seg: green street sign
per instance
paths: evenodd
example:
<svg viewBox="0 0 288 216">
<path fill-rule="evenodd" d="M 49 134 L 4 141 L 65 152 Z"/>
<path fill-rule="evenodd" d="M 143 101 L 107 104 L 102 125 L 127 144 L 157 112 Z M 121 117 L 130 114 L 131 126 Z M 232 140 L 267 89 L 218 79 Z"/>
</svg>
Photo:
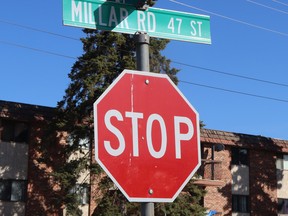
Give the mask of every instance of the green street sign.
<svg viewBox="0 0 288 216">
<path fill-rule="evenodd" d="M 149 34 L 149 36 L 154 37 L 176 40 L 208 44 L 211 44 L 210 27 L 210 17 L 208 16 L 194 14 L 174 11 L 150 7 L 146 10 L 135 10 L 134 6 L 99 0 L 63 0 L 63 19 L 64 25 L 86 28 L 103 30 L 130 34 L 134 34 L 137 32 L 145 32 Z"/>
</svg>

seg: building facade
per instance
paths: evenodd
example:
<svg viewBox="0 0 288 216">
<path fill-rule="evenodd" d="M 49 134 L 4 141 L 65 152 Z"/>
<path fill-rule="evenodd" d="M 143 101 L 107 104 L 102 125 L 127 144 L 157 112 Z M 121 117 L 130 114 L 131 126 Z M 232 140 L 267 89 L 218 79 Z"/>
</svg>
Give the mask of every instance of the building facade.
<svg viewBox="0 0 288 216">
<path fill-rule="evenodd" d="M 211 179 L 215 181 L 214 186 L 213 183 L 206 187 L 207 194 L 204 198 L 204 205 L 209 209 L 217 210 L 222 215 L 248 216 L 277 215 L 288 215 L 287 205 L 288 199 L 288 183 L 287 179 L 288 175 L 288 141 L 259 136 L 213 130 L 202 129 L 201 133 L 202 157 L 202 174 L 204 179 Z M 205 187 L 205 182 L 201 181 Z M 207 161 L 212 160 L 209 164 Z"/>
<path fill-rule="evenodd" d="M 217 215 L 248 216 L 266 216 L 288 215 L 288 141 L 259 136 L 208 129 L 201 129 L 202 165 L 193 179 L 194 183 L 206 189 L 207 193 L 203 199 L 203 205 L 209 210 L 216 211 Z M 49 120 L 53 118 L 54 108 L 3 101 L 0 101 L 0 215 L 5 216 L 35 216 L 49 215 L 58 216 L 65 215 L 65 207 L 55 202 L 55 196 L 61 196 L 59 187 L 53 180 L 51 173 L 54 165 L 64 163 L 65 159 L 61 157 L 59 149 L 66 144 L 64 137 L 55 132 L 55 139 L 46 144 L 42 139 L 49 131 Z M 83 215 L 92 215 L 96 204 L 93 200 L 93 196 L 97 191 L 91 191 L 89 173 L 85 170 L 79 181 L 79 188 L 75 189 L 82 201 Z M 44 158 L 43 147 L 49 155 L 51 164 L 47 163 L 41 163 L 41 158 Z M 81 154 L 89 154 L 89 149 L 84 149 L 82 153 L 76 152 L 72 157 L 81 157 Z"/>
<path fill-rule="evenodd" d="M 57 194 L 57 186 L 50 175 L 52 170 L 51 165 L 40 162 L 44 155 L 40 153 L 40 149 L 44 147 L 53 159 L 51 162 L 58 164 L 64 161 L 59 156 L 57 150 L 61 143 L 61 139 L 56 138 L 48 145 L 42 141 L 42 138 L 48 130 L 47 119 L 51 119 L 54 114 L 54 108 L 3 101 L 0 101 L 0 214 L 1 216 L 50 215 L 60 215 L 63 210 L 61 206 L 53 201 L 52 197 Z"/>
</svg>

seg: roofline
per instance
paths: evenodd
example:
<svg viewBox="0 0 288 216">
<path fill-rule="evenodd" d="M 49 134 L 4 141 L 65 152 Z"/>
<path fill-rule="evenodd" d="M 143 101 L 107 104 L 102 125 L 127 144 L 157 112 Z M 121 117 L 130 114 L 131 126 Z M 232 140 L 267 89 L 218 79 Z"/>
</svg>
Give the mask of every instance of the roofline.
<svg viewBox="0 0 288 216">
<path fill-rule="evenodd" d="M 288 140 L 284 140 L 273 138 L 257 135 L 244 134 L 240 133 L 223 131 L 219 130 L 205 129 L 202 128 L 200 133 L 201 141 L 202 144 L 221 144 L 230 146 L 241 147 L 249 149 L 257 149 L 269 151 L 282 152 L 288 152 Z"/>
<path fill-rule="evenodd" d="M 56 108 L 46 106 L 42 106 L 23 103 L 22 103 L 0 100 L 0 117 L 2 118 L 6 118 L 25 121 L 38 120 L 40 120 L 44 118 L 52 118 L 55 114 Z"/>
</svg>

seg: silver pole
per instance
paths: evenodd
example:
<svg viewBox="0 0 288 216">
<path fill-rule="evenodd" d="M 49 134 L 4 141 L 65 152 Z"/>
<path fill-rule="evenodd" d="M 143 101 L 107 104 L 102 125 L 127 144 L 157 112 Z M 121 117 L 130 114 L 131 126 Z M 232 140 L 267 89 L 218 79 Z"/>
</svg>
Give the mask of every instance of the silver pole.
<svg viewBox="0 0 288 216">
<path fill-rule="evenodd" d="M 136 56 L 137 70 L 141 71 L 145 71 L 149 72 L 150 71 L 149 54 L 149 48 L 150 38 L 148 34 L 139 32 L 135 34 L 136 50 Z M 146 202 L 148 203 L 141 203 L 141 216 L 154 216 L 154 203 L 150 203 Z"/>
<path fill-rule="evenodd" d="M 140 32 L 139 32 L 135 34 L 136 50 L 136 56 L 137 70 L 142 71 L 150 71 L 149 56 L 149 50 L 150 38 L 148 34 Z"/>
<path fill-rule="evenodd" d="M 141 203 L 141 216 L 154 216 L 154 203 Z"/>
</svg>

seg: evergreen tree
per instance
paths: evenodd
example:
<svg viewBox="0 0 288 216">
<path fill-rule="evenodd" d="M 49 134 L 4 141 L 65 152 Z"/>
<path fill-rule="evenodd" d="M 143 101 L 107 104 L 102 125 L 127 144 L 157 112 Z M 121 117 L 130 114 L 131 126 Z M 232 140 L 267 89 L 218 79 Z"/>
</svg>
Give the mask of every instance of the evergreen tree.
<svg viewBox="0 0 288 216">
<path fill-rule="evenodd" d="M 130 69 L 134 70 L 136 67 L 136 51 L 133 35 L 129 35 L 88 29 L 83 29 L 86 37 L 81 39 L 83 46 L 84 53 L 74 64 L 69 75 L 71 82 L 67 89 L 62 101 L 59 102 L 57 107 L 59 115 L 57 117 L 57 124 L 58 130 L 65 131 L 69 134 L 69 144 L 62 150 L 67 162 L 60 167 L 56 167 L 53 174 L 55 178 L 61 186 L 61 195 L 56 199 L 62 199 L 61 201 L 66 207 L 69 215 L 82 215 L 78 208 L 79 200 L 76 193 L 71 193 L 76 183 L 78 178 L 83 170 L 89 169 L 91 174 L 103 176 L 103 172 L 97 164 L 91 164 L 92 154 L 83 154 L 83 157 L 68 161 L 68 159 L 74 151 L 81 151 L 78 143 L 86 141 L 89 146 L 93 143 L 93 104 L 96 100 L 124 69 Z M 118 215 L 139 215 L 139 205 L 127 202 L 126 198 L 117 190 L 109 190 L 114 186 L 108 177 L 102 177 L 98 187 L 101 192 L 101 198 L 97 201 L 98 205 L 94 213 L 97 215 L 113 216 Z M 199 204 L 202 195 L 202 190 L 200 190 L 194 185 L 185 187 L 186 192 L 182 193 L 173 204 L 156 204 L 155 211 L 159 215 L 203 215 L 204 210 Z M 176 85 L 178 81 L 176 75 L 178 70 L 170 66 L 170 60 L 165 58 L 161 53 L 165 48 L 169 42 L 168 40 L 150 38 L 150 70 L 157 73 L 167 73 Z"/>
</svg>

